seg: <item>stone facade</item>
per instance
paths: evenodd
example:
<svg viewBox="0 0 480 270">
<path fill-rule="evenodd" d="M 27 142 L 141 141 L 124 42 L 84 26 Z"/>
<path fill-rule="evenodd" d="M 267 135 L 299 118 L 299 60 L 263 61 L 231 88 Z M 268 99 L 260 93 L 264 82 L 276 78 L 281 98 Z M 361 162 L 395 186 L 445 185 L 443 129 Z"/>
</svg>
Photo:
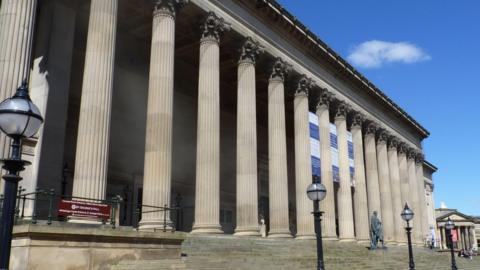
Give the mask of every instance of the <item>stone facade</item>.
<svg viewBox="0 0 480 270">
<path fill-rule="evenodd" d="M 182 206 L 181 214 L 167 213 L 168 226 L 175 224 L 178 230 L 206 234 L 230 233 L 259 236 L 259 216 L 266 218 L 270 237 L 314 238 L 312 203 L 306 198 L 305 189 L 312 180 L 309 132 L 309 111 L 319 117 L 321 168 L 320 178 L 327 188 L 327 198 L 320 204 L 324 214 L 323 231 L 326 239 L 345 241 L 369 241 L 369 216 L 376 210 L 383 222 L 387 243 L 405 243 L 402 220 L 398 217 L 405 202 L 415 211 L 414 241 L 421 244 L 432 225 L 433 183 L 423 176 L 430 167 L 425 161 L 421 143 L 430 133 L 275 2 L 246 0 L 211 1 L 199 0 L 163 0 L 141 1 L 119 0 L 52 0 L 38 2 L 34 45 L 21 50 L 31 51 L 34 61 L 30 81 L 33 100 L 43 106 L 45 124 L 37 139 L 25 146 L 24 151 L 33 161 L 32 169 L 25 172 L 21 185 L 32 191 L 36 187 L 61 191 L 64 195 L 103 200 L 119 195 L 124 199 L 120 209 L 120 225 L 129 226 L 136 223 L 134 210 L 142 204 L 144 212 L 140 221 L 140 230 L 154 230 L 164 226 L 163 213 L 147 213 L 150 206 Z M 19 48 L 16 44 L 29 44 L 30 35 L 22 35 L 13 40 L 6 37 L 21 23 L 33 28 L 24 11 L 14 23 L 6 23 L 17 1 L 4 0 L 0 10 L 0 32 L 1 48 Z M 9 85 L 0 87 L 2 98 L 10 95 L 25 67 L 9 63 L 7 54 L 0 63 L 0 76 L 8 76 Z M 331 123 L 337 128 L 339 182 L 333 181 L 329 131 Z M 355 170 L 352 183 L 350 173 L 348 135 L 352 133 Z M 36 0 L 22 0 L 27 8 Z M 0 58 L 7 51 L 0 49 Z"/>
</svg>

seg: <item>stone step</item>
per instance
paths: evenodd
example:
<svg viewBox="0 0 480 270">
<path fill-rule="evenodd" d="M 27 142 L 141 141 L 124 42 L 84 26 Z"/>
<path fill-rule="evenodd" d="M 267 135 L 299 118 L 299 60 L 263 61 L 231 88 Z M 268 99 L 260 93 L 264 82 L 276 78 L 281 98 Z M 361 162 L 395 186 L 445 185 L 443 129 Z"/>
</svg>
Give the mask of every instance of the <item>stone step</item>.
<svg viewBox="0 0 480 270">
<path fill-rule="evenodd" d="M 170 269 L 211 270 L 227 269 L 236 270 L 276 270 L 280 269 L 291 270 L 299 270 L 316 269 L 316 248 L 315 241 L 305 241 L 290 239 L 237 238 L 230 236 L 189 236 L 182 245 L 182 253 L 185 257 L 179 258 L 174 260 L 170 259 L 146 261 L 130 261 L 122 262 L 112 268 L 112 270 L 124 270 L 128 269 L 141 270 L 157 269 L 162 270 Z M 406 246 L 391 245 L 385 250 L 380 249 L 373 251 L 368 250 L 365 245 L 354 243 L 342 243 L 334 242 L 324 242 L 324 256 L 327 269 L 342 270 L 375 270 L 396 269 L 403 270 L 408 268 L 408 251 Z M 417 270 L 451 270 L 449 253 L 441 253 L 424 248 L 414 247 L 414 256 Z M 469 270 L 480 270 L 480 257 L 473 260 L 458 259 L 458 269 Z"/>
</svg>

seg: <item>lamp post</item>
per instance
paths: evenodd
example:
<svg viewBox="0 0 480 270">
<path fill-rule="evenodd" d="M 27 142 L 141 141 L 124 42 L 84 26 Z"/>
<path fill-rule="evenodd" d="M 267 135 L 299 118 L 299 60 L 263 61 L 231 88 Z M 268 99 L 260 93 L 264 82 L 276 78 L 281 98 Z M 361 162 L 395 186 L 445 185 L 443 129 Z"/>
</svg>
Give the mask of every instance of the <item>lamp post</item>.
<svg viewBox="0 0 480 270">
<path fill-rule="evenodd" d="M 317 270 L 324 270 L 323 251 L 322 239 L 321 230 L 321 217 L 322 213 L 319 208 L 319 202 L 325 198 L 326 194 L 326 189 L 324 185 L 318 182 L 315 182 L 308 186 L 307 191 L 307 195 L 309 199 L 313 201 L 314 209 L 313 213 L 315 222 L 315 229 L 317 244 Z"/>
<path fill-rule="evenodd" d="M 3 208 L 0 224 L 0 270 L 8 269 L 11 246 L 12 234 L 14 220 L 16 197 L 18 182 L 23 179 L 19 175 L 20 171 L 24 170 L 24 166 L 30 163 L 21 159 L 21 149 L 22 139 L 32 137 L 38 130 L 43 122 L 39 109 L 32 102 L 28 93 L 28 86 L 25 80 L 17 90 L 13 97 L 7 99 L 0 103 L 0 130 L 12 139 L 11 148 L 11 154 L 9 158 L 2 159 L 3 167 L 8 173 L 2 177 L 5 181 Z"/>
<path fill-rule="evenodd" d="M 409 270 L 415 270 L 415 266 L 413 256 L 411 238 L 411 233 L 412 227 L 410 227 L 409 222 L 409 221 L 413 219 L 414 215 L 413 211 L 409 208 L 407 203 L 406 202 L 403 210 L 401 213 L 401 218 L 407 222 L 407 226 L 405 227 L 407 235 L 408 244 L 409 256 Z"/>
<path fill-rule="evenodd" d="M 450 242 L 451 260 L 451 269 L 453 270 L 457 270 L 457 268 L 455 258 L 453 243 L 452 235 L 452 231 L 455 227 L 454 221 L 450 219 L 450 216 L 445 224 L 445 228 L 447 229 L 448 237 Z"/>
</svg>

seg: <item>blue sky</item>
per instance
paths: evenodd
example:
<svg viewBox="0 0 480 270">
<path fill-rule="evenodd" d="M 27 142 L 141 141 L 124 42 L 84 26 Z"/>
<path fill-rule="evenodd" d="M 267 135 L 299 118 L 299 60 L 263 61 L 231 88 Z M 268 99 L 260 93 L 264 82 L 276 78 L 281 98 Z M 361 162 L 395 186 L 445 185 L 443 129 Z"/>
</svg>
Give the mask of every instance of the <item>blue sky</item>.
<svg viewBox="0 0 480 270">
<path fill-rule="evenodd" d="M 449 208 L 456 208 L 468 215 L 480 215 L 480 31 L 480 1 L 472 0 L 451 1 L 443 0 L 412 0 L 392 1 L 370 0 L 278 0 L 281 4 L 331 47 L 345 58 L 419 122 L 430 131 L 431 135 L 423 143 L 427 159 L 440 169 L 434 176 L 435 186 L 434 194 L 437 208 L 443 200 Z"/>
</svg>

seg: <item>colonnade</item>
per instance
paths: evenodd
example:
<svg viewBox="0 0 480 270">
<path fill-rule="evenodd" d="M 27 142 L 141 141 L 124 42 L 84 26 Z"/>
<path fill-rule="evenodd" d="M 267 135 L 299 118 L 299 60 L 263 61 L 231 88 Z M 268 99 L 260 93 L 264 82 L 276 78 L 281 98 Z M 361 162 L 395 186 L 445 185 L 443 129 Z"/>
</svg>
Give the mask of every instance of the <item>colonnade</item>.
<svg viewBox="0 0 480 270">
<path fill-rule="evenodd" d="M 466 225 L 464 226 L 460 225 L 455 227 L 452 231 L 452 234 L 456 234 L 456 242 L 454 238 L 454 243 L 457 243 L 455 248 L 460 249 L 468 249 L 472 248 L 477 245 L 477 240 L 475 232 L 475 226 L 470 226 Z M 439 225 L 438 229 L 440 234 L 440 248 L 444 249 L 448 249 L 447 243 L 449 243 L 448 236 L 448 232 L 444 226 L 445 225 Z"/>
<path fill-rule="evenodd" d="M 313 206 L 305 194 L 306 187 L 312 182 L 308 112 L 312 99 L 316 98 L 316 113 L 319 118 L 321 165 L 321 180 L 327 188 L 327 196 L 320 206 L 324 212 L 323 231 L 325 239 L 338 239 L 342 241 L 369 241 L 369 218 L 375 210 L 383 222 L 386 242 L 405 243 L 404 231 L 400 213 L 406 201 L 415 212 L 414 225 L 414 240 L 419 244 L 428 232 L 421 152 L 387 131 L 385 127 L 353 108 L 349 101 L 335 96 L 330 90 L 320 89 L 308 76 L 300 74 L 294 96 L 295 179 L 297 238 L 307 239 L 315 237 L 312 215 Z M 73 196 L 100 199 L 105 199 L 106 191 L 111 102 L 114 66 L 118 0 L 92 0 L 86 52 L 75 165 Z M 189 0 L 155 0 L 152 18 L 152 33 L 146 129 L 143 193 L 143 205 L 167 206 L 170 202 L 174 76 L 175 28 L 176 15 Z M 195 207 L 193 233 L 222 233 L 219 221 L 220 201 L 220 44 L 223 34 L 230 30 L 230 24 L 210 11 L 202 26 L 200 45 L 198 96 Z M 257 148 L 256 99 L 256 59 L 263 53 L 262 45 L 248 36 L 243 44 L 238 64 L 237 149 L 236 179 L 237 183 L 236 235 L 258 235 Z M 268 132 L 270 237 L 292 237 L 289 227 L 286 130 L 285 117 L 285 90 L 285 82 L 291 66 L 278 57 L 272 65 L 268 86 Z M 331 158 L 329 128 L 331 121 L 336 125 L 339 157 L 339 183 L 336 208 Z M 163 213 L 153 212 L 142 215 L 140 229 L 154 229 L 163 226 Z M 347 133 L 350 129 L 354 145 L 355 183 L 353 195 L 349 167 Z M 336 225 L 338 218 L 338 236 Z"/>
</svg>

